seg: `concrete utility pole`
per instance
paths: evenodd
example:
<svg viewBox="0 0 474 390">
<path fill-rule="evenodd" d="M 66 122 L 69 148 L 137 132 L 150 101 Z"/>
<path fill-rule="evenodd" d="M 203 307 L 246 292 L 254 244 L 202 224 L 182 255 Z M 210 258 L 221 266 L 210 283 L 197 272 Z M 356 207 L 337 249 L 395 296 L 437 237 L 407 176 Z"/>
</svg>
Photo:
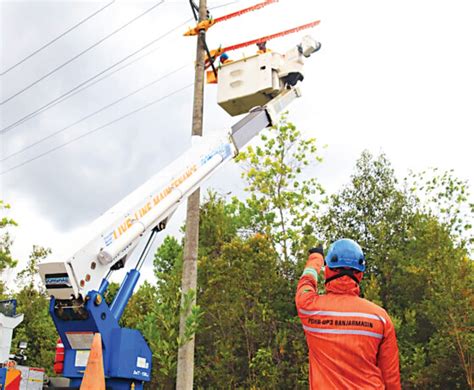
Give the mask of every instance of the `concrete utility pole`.
<svg viewBox="0 0 474 390">
<path fill-rule="evenodd" d="M 183 260 L 182 287 L 182 294 L 186 295 L 190 289 L 196 291 L 197 283 L 197 263 L 199 232 L 199 224 L 200 190 L 199 188 L 188 198 L 187 205 L 187 213 Z M 204 83 L 205 63 L 205 30 L 201 30 L 198 35 L 197 42 L 195 72 L 192 136 L 202 136 L 203 120 Z M 178 349 L 177 379 L 176 390 L 192 390 L 193 386 L 194 362 L 194 352 L 195 340 L 194 337 Z M 200 0 L 199 7 L 199 21 L 204 21 L 207 17 L 207 0 Z M 186 325 L 186 318 L 190 315 L 191 309 L 182 314 L 180 318 L 179 335 L 183 338 Z"/>
</svg>

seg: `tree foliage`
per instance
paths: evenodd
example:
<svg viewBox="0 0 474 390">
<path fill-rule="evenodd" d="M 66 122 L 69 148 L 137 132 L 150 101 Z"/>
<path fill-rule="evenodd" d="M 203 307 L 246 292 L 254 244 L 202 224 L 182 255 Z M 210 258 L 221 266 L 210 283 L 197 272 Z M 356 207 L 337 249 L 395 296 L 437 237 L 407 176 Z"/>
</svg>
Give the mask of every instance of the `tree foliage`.
<svg viewBox="0 0 474 390">
<path fill-rule="evenodd" d="M 32 253 L 30 254 L 28 262 L 26 267 L 17 274 L 17 279 L 20 284 L 26 286 L 31 290 L 36 288 L 37 290 L 41 291 L 45 290 L 41 286 L 39 282 L 39 273 L 38 266 L 40 262 L 48 257 L 52 252 L 50 248 L 45 248 L 41 246 L 37 245 L 33 245 Z"/>
<path fill-rule="evenodd" d="M 472 197 L 469 188 L 469 183 L 456 177 L 453 170 L 443 172 L 436 168 L 432 168 L 419 173 L 412 172 L 405 180 L 410 191 L 419 206 L 420 211 L 437 219 L 444 226 L 450 231 L 451 237 L 459 246 L 464 247 L 470 252 L 474 243 L 474 203 L 471 202 Z"/>
<path fill-rule="evenodd" d="M 200 227 L 198 302 L 203 311 L 197 328 L 195 382 L 197 388 L 220 388 L 224 382 L 229 388 L 281 388 L 282 384 L 291 387 L 299 382 L 303 389 L 307 384 L 306 375 L 300 375 L 307 359 L 303 336 L 296 321 L 293 302 L 287 298 L 293 294 L 292 287 L 286 280 L 279 265 L 281 261 L 270 240 L 262 233 L 250 233 L 246 228 L 247 219 L 236 211 L 234 202 L 229 204 L 214 193 L 210 193 L 206 202 L 202 205 Z M 178 329 L 178 313 L 180 298 L 178 293 L 182 246 L 174 239 L 168 237 L 158 251 L 155 265 L 158 272 L 166 271 L 165 275 L 159 274 L 158 285 L 163 284 L 158 301 L 162 302 L 162 308 L 167 314 L 164 326 L 158 331 L 153 321 L 153 333 L 162 334 L 166 332 L 168 342 L 173 341 L 174 349 L 169 365 L 157 362 L 160 367 L 166 366 L 176 370 L 176 340 Z M 174 387 L 174 376 L 167 382 L 167 386 Z M 165 258 L 174 259 L 174 264 L 170 261 L 162 263 Z M 162 381 L 160 388 L 166 388 Z"/>
<path fill-rule="evenodd" d="M 13 219 L 9 218 L 4 214 L 10 209 L 10 205 L 0 200 L 0 272 L 7 268 L 14 267 L 16 266 L 17 262 L 11 255 L 10 248 L 12 244 L 12 240 L 10 235 L 8 231 L 6 231 L 8 227 L 17 226 L 17 223 Z"/>
<path fill-rule="evenodd" d="M 26 267 L 18 273 L 18 280 L 19 284 L 14 286 L 1 284 L 2 298 L 13 298 L 17 300 L 17 313 L 24 314 L 24 321 L 15 329 L 11 349 L 12 353 L 17 353 L 17 346 L 20 341 L 25 341 L 29 344 L 26 352 L 28 365 L 35 367 L 44 367 L 47 373 L 51 375 L 57 337 L 57 333 L 48 312 L 49 302 L 43 289 L 38 285 L 37 280 L 38 275 L 37 264 L 51 253 L 50 249 L 34 245 Z M 0 270 L 16 267 L 17 261 L 12 257 L 10 249 L 13 242 L 8 231 L 0 235 Z M 13 219 L 3 216 L 0 221 L 0 231 L 18 225 Z M 10 209 L 10 205 L 0 200 L 0 210 L 3 214 Z"/>
<path fill-rule="evenodd" d="M 317 219 L 317 212 L 319 205 L 316 200 L 318 195 L 324 192 L 322 187 L 313 174 L 308 175 L 308 168 L 314 168 L 316 164 L 321 162 L 315 138 L 305 138 L 299 130 L 284 115 L 278 124 L 262 134 L 261 139 L 263 145 L 251 146 L 239 154 L 237 161 L 242 163 L 244 170 L 242 176 L 247 183 L 246 191 L 250 194 L 245 203 L 253 216 L 252 225 L 268 236 L 280 256 L 287 262 L 300 258 L 302 254 L 302 249 L 310 245 L 307 241 L 315 235 L 314 227 Z"/>
<path fill-rule="evenodd" d="M 25 287 L 14 295 L 18 302 L 17 313 L 24 313 L 24 321 L 15 329 L 14 338 L 12 344 L 12 351 L 15 352 L 16 347 L 20 341 L 25 341 L 29 344 L 26 353 L 28 366 L 45 368 L 47 374 L 52 375 L 55 352 L 58 335 L 49 313 L 49 301 L 45 295 L 33 288 Z"/>
<path fill-rule="evenodd" d="M 19 291 L 14 291 L 14 298 L 17 299 L 17 312 L 24 314 L 24 321 L 16 328 L 12 346 L 15 347 L 21 341 L 25 341 L 29 344 L 26 351 L 27 359 L 26 364 L 33 367 L 40 367 L 45 368 L 47 374 L 52 375 L 57 338 L 58 340 L 58 335 L 52 320 L 49 314 L 49 300 L 43 287 L 39 286 L 36 282 L 37 274 L 37 266 L 40 261 L 48 256 L 51 252 L 50 248 L 45 248 L 35 245 L 30 255 L 27 267 L 18 273 L 18 278 L 22 287 Z"/>
<path fill-rule="evenodd" d="M 202 235 L 198 284 L 200 288 L 198 292 L 198 299 L 204 311 L 203 323 L 197 334 L 197 382 L 203 389 L 225 383 L 231 388 L 280 388 L 286 385 L 298 383 L 300 364 L 294 365 L 289 362 L 306 361 L 306 355 L 303 351 L 304 338 L 294 320 L 294 306 L 292 301 L 287 298 L 292 296 L 292 288 L 285 278 L 281 259 L 268 236 L 260 233 L 242 236 L 238 234 L 243 222 L 223 200 L 212 195 L 203 207 L 201 230 Z M 220 230 L 220 234 L 212 234 L 215 230 Z"/>
</svg>

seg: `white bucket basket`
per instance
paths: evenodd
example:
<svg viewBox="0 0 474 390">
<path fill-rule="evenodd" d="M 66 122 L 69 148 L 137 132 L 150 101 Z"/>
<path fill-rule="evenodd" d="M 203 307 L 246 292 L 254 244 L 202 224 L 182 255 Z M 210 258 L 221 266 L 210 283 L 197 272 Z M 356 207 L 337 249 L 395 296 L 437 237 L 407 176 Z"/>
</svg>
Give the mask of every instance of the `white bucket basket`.
<svg viewBox="0 0 474 390">
<path fill-rule="evenodd" d="M 256 55 L 225 64 L 222 67 L 219 71 L 219 76 L 217 98 L 218 104 L 228 113 L 232 116 L 243 114 L 249 112 L 253 107 L 265 105 L 280 92 L 283 87 L 282 82 L 279 77 L 278 71 L 282 58 L 281 54 L 269 52 L 264 54 Z"/>
</svg>

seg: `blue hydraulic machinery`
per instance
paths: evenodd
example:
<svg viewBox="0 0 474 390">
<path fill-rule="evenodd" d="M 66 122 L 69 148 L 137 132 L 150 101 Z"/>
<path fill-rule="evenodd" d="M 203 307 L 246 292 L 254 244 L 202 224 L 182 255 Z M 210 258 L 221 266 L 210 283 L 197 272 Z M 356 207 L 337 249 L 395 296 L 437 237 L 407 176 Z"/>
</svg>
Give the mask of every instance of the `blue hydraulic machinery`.
<svg viewBox="0 0 474 390">
<path fill-rule="evenodd" d="M 81 383 L 94 333 L 98 332 L 102 335 L 103 349 L 104 371 L 106 378 L 107 388 L 115 390 L 143 389 L 144 382 L 150 381 L 151 371 L 152 352 L 141 334 L 138 330 L 120 327 L 119 322 L 139 279 L 141 268 L 159 228 L 151 230 L 151 232 L 135 268 L 129 271 L 110 305 L 106 304 L 105 297 L 109 284 L 108 280 L 113 268 L 102 281 L 98 291 L 89 291 L 83 303 L 71 304 L 71 300 L 66 302 L 52 298 L 49 310 L 65 348 L 63 376 L 71 379 L 70 386 L 78 388 Z"/>
</svg>

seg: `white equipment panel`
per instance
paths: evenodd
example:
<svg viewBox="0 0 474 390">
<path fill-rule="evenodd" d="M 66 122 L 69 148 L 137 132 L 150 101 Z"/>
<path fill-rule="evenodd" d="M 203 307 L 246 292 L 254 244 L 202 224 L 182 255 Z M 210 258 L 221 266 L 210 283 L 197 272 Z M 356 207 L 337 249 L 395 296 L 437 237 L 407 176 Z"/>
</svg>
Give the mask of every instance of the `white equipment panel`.
<svg viewBox="0 0 474 390">
<path fill-rule="evenodd" d="M 4 363 L 9 359 L 13 332 L 13 329 L 17 327 L 23 320 L 24 316 L 23 314 L 17 315 L 13 317 L 6 316 L 2 313 L 0 313 L 0 363 Z"/>
</svg>

